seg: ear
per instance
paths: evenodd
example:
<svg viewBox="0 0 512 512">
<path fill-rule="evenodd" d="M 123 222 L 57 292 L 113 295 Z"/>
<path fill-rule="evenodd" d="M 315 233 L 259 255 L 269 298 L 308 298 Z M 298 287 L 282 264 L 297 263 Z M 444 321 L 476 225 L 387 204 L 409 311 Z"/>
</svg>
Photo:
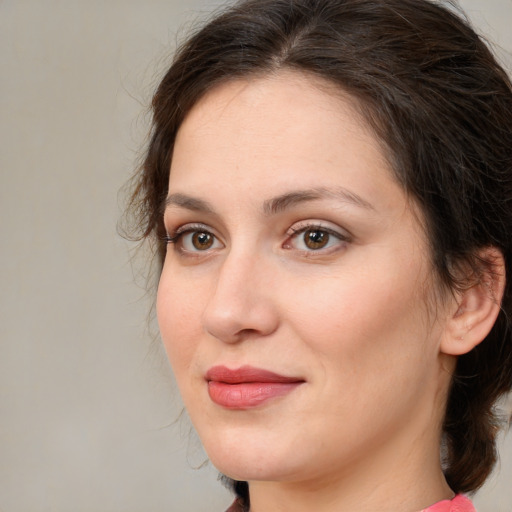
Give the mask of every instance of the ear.
<svg viewBox="0 0 512 512">
<path fill-rule="evenodd" d="M 475 283 L 456 295 L 454 305 L 448 319 L 441 343 L 440 349 L 442 353 L 457 356 L 467 353 L 484 340 L 491 330 L 499 314 L 505 286 L 505 264 L 502 252 L 494 246 L 480 250 L 477 256 L 481 262 L 481 270 Z"/>
</svg>

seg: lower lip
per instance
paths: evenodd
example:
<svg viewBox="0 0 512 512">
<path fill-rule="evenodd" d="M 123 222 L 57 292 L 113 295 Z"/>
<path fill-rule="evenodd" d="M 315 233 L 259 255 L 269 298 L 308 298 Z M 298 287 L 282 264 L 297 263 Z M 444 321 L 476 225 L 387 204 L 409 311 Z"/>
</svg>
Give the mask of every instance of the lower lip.
<svg viewBox="0 0 512 512">
<path fill-rule="evenodd" d="M 208 381 L 208 388 L 209 396 L 213 402 L 223 407 L 230 409 L 246 409 L 258 406 L 272 399 L 283 396 L 289 393 L 299 386 L 303 382 L 289 382 L 285 383 L 277 382 L 261 382 L 239 383 L 231 384 L 215 381 Z"/>
</svg>

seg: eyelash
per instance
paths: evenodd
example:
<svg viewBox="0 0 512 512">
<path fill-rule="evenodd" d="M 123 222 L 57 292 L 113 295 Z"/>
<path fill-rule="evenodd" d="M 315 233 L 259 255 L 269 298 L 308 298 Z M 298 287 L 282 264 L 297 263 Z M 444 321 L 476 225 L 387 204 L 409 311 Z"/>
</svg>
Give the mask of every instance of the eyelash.
<svg viewBox="0 0 512 512">
<path fill-rule="evenodd" d="M 183 237 L 188 234 L 197 233 L 202 233 L 210 235 L 216 240 L 218 240 L 218 237 L 212 233 L 211 229 L 207 226 L 202 224 L 188 224 L 178 228 L 171 233 L 173 234 L 167 234 L 164 238 L 164 240 L 167 245 L 172 244 L 178 245 L 182 241 Z M 190 251 L 182 248 L 178 248 L 182 251 L 185 251 L 189 253 L 195 251 Z"/>
<path fill-rule="evenodd" d="M 322 223 L 310 223 L 306 224 L 303 224 L 298 227 L 291 227 L 287 233 L 289 238 L 285 244 L 285 248 L 291 245 L 289 241 L 292 238 L 297 238 L 301 235 L 303 235 L 308 232 L 317 232 L 326 234 L 330 237 L 334 237 L 339 243 L 343 242 L 347 243 L 351 241 L 351 237 L 349 235 L 345 234 L 321 224 Z M 308 255 L 321 254 L 328 252 L 331 247 L 322 247 L 315 249 L 296 249 Z M 325 245 L 327 245 L 331 242 L 329 238 Z"/>
<path fill-rule="evenodd" d="M 300 249 L 293 247 L 290 241 L 308 232 L 317 232 L 327 234 L 328 238 L 326 245 L 330 244 L 330 237 L 334 237 L 339 242 L 351 242 L 351 237 L 347 235 L 323 225 L 320 223 L 303 224 L 298 227 L 292 226 L 287 232 L 287 238 L 282 247 L 288 250 L 294 249 L 307 255 L 324 254 L 332 247 L 320 247 L 316 249 Z M 201 224 L 188 224 L 174 230 L 171 234 L 167 234 L 164 238 L 165 245 L 175 244 L 176 250 L 186 254 L 198 256 L 202 253 L 207 253 L 212 249 L 209 247 L 204 250 L 195 250 L 185 249 L 179 245 L 185 235 L 196 233 L 210 235 L 213 239 L 213 245 L 216 241 L 221 243 L 218 238 L 211 230 L 208 226 Z"/>
</svg>

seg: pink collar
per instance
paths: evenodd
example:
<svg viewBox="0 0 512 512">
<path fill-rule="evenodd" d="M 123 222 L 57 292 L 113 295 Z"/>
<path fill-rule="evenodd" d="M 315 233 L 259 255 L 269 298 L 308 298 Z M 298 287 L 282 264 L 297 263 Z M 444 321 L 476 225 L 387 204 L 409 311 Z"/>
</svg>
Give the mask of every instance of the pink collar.
<svg viewBox="0 0 512 512">
<path fill-rule="evenodd" d="M 476 512 L 476 510 L 471 502 L 468 498 L 460 494 L 455 496 L 452 500 L 444 500 L 434 504 L 419 512 Z"/>
<path fill-rule="evenodd" d="M 476 510 L 468 498 L 460 494 L 455 496 L 452 500 L 444 500 L 436 503 L 427 508 L 418 512 L 476 512 Z M 237 499 L 226 512 L 243 512 L 244 509 L 239 499 Z"/>
</svg>

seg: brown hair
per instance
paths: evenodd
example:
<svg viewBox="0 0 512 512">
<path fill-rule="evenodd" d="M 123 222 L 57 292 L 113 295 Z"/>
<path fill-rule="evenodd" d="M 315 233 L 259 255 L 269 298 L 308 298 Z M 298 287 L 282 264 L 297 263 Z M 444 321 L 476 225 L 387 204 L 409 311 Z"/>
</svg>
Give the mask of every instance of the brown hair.
<svg viewBox="0 0 512 512">
<path fill-rule="evenodd" d="M 464 286 L 453 270 L 461 263 L 477 271 L 483 263 L 477 259 L 477 250 L 494 245 L 504 254 L 507 276 L 512 274 L 512 87 L 509 79 L 483 41 L 454 9 L 426 0 L 244 0 L 216 16 L 181 47 L 154 95 L 151 139 L 142 168 L 137 176 L 130 207 L 137 214 L 140 239 L 156 239 L 161 262 L 165 251 L 162 204 L 166 196 L 174 141 L 184 117 L 202 96 L 218 84 L 241 77 L 260 75 L 284 68 L 302 71 L 324 78 L 356 98 L 368 122 L 388 150 L 397 180 L 416 200 L 423 211 L 435 269 L 441 283 L 452 289 Z M 470 492 L 482 485 L 496 461 L 495 442 L 498 422 L 493 408 L 498 398 L 512 389 L 512 339 L 509 318 L 512 306 L 512 280 L 507 280 L 500 316 L 487 338 L 471 352 L 459 357 L 447 405 L 443 428 L 445 449 L 444 471 L 449 485 L 455 492 Z M 248 492 L 243 482 L 234 484 L 240 495 Z"/>
</svg>

